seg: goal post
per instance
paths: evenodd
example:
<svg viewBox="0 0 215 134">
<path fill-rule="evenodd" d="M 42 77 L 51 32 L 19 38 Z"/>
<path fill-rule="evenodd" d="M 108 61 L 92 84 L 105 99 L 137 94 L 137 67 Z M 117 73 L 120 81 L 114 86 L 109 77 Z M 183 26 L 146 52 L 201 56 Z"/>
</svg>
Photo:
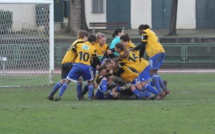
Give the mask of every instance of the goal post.
<svg viewBox="0 0 215 134">
<path fill-rule="evenodd" d="M 53 84 L 54 60 L 54 4 L 53 0 L 1 0 L 0 3 L 0 87 L 27 86 L 37 86 Z"/>
</svg>

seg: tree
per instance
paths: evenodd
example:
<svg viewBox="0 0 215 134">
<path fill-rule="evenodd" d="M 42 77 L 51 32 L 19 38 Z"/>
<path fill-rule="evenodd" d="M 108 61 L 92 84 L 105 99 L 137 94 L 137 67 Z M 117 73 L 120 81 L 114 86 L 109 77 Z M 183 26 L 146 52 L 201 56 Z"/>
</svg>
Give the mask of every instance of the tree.
<svg viewBox="0 0 215 134">
<path fill-rule="evenodd" d="M 73 36 L 76 36 L 77 35 L 79 30 L 88 30 L 87 24 L 86 24 L 85 7 L 85 0 L 70 0 L 70 13 L 68 21 L 68 25 L 67 26 L 65 32 Z"/>
<path fill-rule="evenodd" d="M 176 35 L 176 28 L 177 14 L 177 10 L 178 0 L 172 0 L 171 11 L 170 25 L 169 30 L 169 34 L 167 35 Z"/>
</svg>

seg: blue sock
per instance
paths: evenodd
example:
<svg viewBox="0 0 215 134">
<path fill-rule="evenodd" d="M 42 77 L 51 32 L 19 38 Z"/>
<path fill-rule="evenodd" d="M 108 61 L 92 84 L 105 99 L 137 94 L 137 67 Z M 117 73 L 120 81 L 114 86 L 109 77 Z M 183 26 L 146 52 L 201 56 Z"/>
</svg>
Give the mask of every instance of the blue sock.
<svg viewBox="0 0 215 134">
<path fill-rule="evenodd" d="M 157 90 L 158 90 L 158 93 L 161 93 L 162 91 L 160 85 L 159 79 L 157 75 L 153 75 L 152 80 L 152 81 L 155 85 Z"/>
<path fill-rule="evenodd" d="M 144 92 L 143 93 L 145 98 L 147 98 L 151 96 L 151 92 L 147 91 L 146 91 Z"/>
<path fill-rule="evenodd" d="M 163 81 L 159 75 L 158 77 L 160 85 L 163 90 L 167 90 L 167 88 L 164 84 Z"/>
<path fill-rule="evenodd" d="M 136 95 L 138 99 L 142 99 L 143 97 L 143 93 L 136 89 L 135 89 L 132 91 L 134 95 Z"/>
<path fill-rule="evenodd" d="M 77 83 L 76 88 L 77 94 L 77 98 L 79 98 L 79 100 L 82 94 L 82 83 Z"/>
<path fill-rule="evenodd" d="M 158 95 L 158 91 L 151 86 L 150 84 L 146 84 L 145 87 L 146 90 L 153 93 L 153 94 Z"/>
<path fill-rule="evenodd" d="M 67 83 L 64 83 L 61 87 L 59 94 L 60 98 L 62 96 L 68 85 Z"/>
<path fill-rule="evenodd" d="M 105 79 L 103 79 L 100 84 L 100 86 L 102 89 L 101 90 L 102 92 L 106 92 L 107 90 L 107 80 Z"/>
<path fill-rule="evenodd" d="M 49 97 L 53 97 L 54 95 L 62 85 L 59 81 L 58 83 L 55 84 L 49 96 Z"/>
<path fill-rule="evenodd" d="M 88 87 L 88 99 L 92 99 L 92 95 L 93 95 L 94 88 L 93 84 L 89 84 Z"/>
</svg>

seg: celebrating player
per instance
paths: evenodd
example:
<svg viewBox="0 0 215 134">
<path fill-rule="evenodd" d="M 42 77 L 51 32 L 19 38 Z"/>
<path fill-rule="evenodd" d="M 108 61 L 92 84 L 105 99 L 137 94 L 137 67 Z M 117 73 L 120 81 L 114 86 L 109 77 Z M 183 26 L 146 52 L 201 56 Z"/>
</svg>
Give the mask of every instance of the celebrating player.
<svg viewBox="0 0 215 134">
<path fill-rule="evenodd" d="M 54 99 L 54 95 L 62 85 L 65 81 L 66 78 L 68 74 L 72 68 L 74 61 L 75 63 L 75 58 L 77 57 L 77 53 L 73 51 L 72 52 L 72 47 L 80 43 L 84 43 L 87 40 L 89 33 L 85 31 L 79 31 L 78 38 L 76 41 L 74 41 L 66 53 L 61 63 L 62 64 L 61 71 L 61 80 L 55 84 L 51 92 L 47 98 L 47 99 L 52 100 Z"/>
<path fill-rule="evenodd" d="M 161 66 L 165 57 L 165 51 L 162 45 L 158 42 L 158 38 L 156 35 L 150 28 L 147 24 L 143 25 L 144 24 L 140 25 L 138 29 L 139 29 L 139 34 L 142 35 L 142 44 L 136 47 L 135 50 L 140 50 L 140 55 L 138 56 L 142 57 L 143 56 L 145 51 L 146 51 L 146 53 L 149 57 L 150 68 L 150 72 L 152 79 L 152 81 L 156 87 L 159 93 L 166 95 L 169 94 L 169 90 L 167 90 L 167 88 L 164 84 L 161 78 L 158 74 L 158 70 Z M 163 87 L 164 94 L 162 91 L 161 87 Z"/>
<path fill-rule="evenodd" d="M 71 81 L 77 81 L 81 75 L 84 81 L 88 81 L 88 99 L 91 100 L 92 98 L 92 93 L 94 89 L 93 82 L 93 76 L 91 71 L 90 62 L 92 58 L 92 57 L 96 57 L 96 50 L 94 46 L 91 44 L 96 42 L 96 38 L 94 35 L 90 35 L 89 38 L 90 39 L 88 42 L 84 43 L 80 43 L 73 46 L 72 50 L 78 54 L 77 59 L 76 57 L 75 63 L 72 69 L 69 73 L 65 81 L 60 90 L 59 95 L 57 98 L 55 98 L 56 101 L 61 100 L 61 98 L 68 85 L 70 82 Z M 81 99 L 79 98 L 81 95 L 81 91 L 78 91 L 77 89 L 77 99 Z"/>
</svg>

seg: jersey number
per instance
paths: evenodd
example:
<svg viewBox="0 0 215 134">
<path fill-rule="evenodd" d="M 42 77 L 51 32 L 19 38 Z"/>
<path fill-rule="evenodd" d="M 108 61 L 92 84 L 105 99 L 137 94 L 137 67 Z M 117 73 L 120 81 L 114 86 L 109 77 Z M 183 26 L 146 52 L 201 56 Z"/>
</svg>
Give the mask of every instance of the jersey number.
<svg viewBox="0 0 215 134">
<path fill-rule="evenodd" d="M 89 53 L 87 53 L 79 52 L 80 56 L 80 60 L 87 61 L 88 61 L 90 57 Z"/>
<path fill-rule="evenodd" d="M 133 57 L 129 56 L 128 59 L 129 60 L 134 61 L 132 62 L 136 62 L 137 57 L 138 58 L 133 52 L 132 56 L 133 54 Z"/>
</svg>

